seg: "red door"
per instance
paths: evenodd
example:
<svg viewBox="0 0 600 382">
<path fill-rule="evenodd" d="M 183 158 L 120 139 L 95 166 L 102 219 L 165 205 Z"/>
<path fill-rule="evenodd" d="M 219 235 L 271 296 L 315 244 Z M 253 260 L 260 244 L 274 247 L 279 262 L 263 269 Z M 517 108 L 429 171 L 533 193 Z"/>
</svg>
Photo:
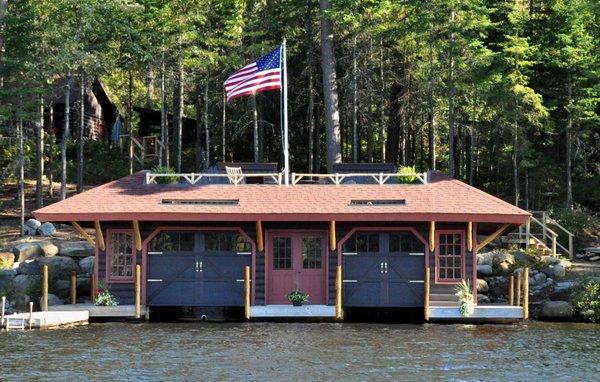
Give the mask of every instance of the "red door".
<svg viewBox="0 0 600 382">
<path fill-rule="evenodd" d="M 285 296 L 290 292 L 297 289 L 309 294 L 308 304 L 326 304 L 326 276 L 325 267 L 327 258 L 326 253 L 326 244 L 325 235 L 321 232 L 313 233 L 293 232 L 291 233 L 273 233 L 270 238 L 267 261 L 268 272 L 267 293 L 267 304 L 289 304 Z"/>
</svg>

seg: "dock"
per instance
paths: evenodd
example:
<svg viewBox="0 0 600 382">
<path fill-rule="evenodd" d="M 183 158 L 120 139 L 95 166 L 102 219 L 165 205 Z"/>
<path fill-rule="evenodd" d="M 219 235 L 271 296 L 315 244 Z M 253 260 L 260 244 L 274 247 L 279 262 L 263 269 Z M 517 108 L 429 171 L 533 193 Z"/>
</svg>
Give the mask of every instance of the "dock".
<svg viewBox="0 0 600 382">
<path fill-rule="evenodd" d="M 250 318 L 335 318 L 336 316 L 335 306 L 321 305 L 305 305 L 296 307 L 289 304 L 273 304 L 275 305 L 255 306 L 250 306 Z"/>
<path fill-rule="evenodd" d="M 48 307 L 49 312 L 88 312 L 90 318 L 121 318 L 128 319 L 126 318 L 134 319 L 136 318 L 135 309 L 135 305 L 100 306 L 89 303 L 78 303 L 80 304 L 58 305 Z M 144 317 L 147 310 L 145 306 L 141 306 L 141 316 Z"/>
<path fill-rule="evenodd" d="M 89 315 L 88 311 L 58 311 L 50 312 L 33 312 L 31 315 L 31 326 L 30 323 L 30 313 L 18 313 L 5 316 L 6 326 L 8 330 L 23 329 L 27 329 L 30 327 L 33 329 L 51 329 L 63 327 L 68 327 L 88 324 L 89 320 Z"/>
<path fill-rule="evenodd" d="M 501 305 L 478 305 L 470 316 L 466 317 L 462 316 L 459 310 L 458 306 L 429 306 L 429 317 L 431 321 L 446 321 L 493 322 L 514 322 L 523 320 L 523 309 L 521 306 Z"/>
</svg>

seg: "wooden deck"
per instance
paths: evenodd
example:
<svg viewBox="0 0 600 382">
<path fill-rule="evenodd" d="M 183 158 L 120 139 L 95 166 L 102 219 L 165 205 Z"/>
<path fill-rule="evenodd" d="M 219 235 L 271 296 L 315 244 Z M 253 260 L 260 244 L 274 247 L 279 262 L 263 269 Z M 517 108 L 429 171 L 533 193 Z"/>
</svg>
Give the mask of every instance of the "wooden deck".
<svg viewBox="0 0 600 382">
<path fill-rule="evenodd" d="M 509 321 L 511 322 L 518 321 L 523 319 L 523 308 L 519 306 L 503 305 L 478 305 L 469 317 L 465 317 L 461 315 L 457 306 L 449 306 L 430 306 L 429 312 L 431 321 L 445 321 L 468 322 L 504 322 Z"/>
<path fill-rule="evenodd" d="M 305 305 L 297 307 L 287 304 L 276 305 L 256 306 L 252 306 L 250 312 L 250 317 L 253 318 L 335 318 L 335 306 L 321 305 Z"/>
<path fill-rule="evenodd" d="M 88 324 L 89 318 L 89 312 L 84 310 L 82 311 L 59 311 L 33 312 L 31 324 L 32 329 L 48 329 L 81 325 L 85 325 Z M 21 329 L 19 328 L 28 329 L 29 327 L 29 313 L 19 313 L 5 316 L 6 325 L 10 330 Z"/>
<path fill-rule="evenodd" d="M 98 306 L 88 303 L 83 304 L 79 304 L 57 305 L 48 307 L 49 311 L 71 312 L 78 311 L 85 311 L 89 312 L 89 318 L 135 318 L 135 305 Z M 144 317 L 146 313 L 146 306 L 141 306 L 141 316 Z"/>
</svg>

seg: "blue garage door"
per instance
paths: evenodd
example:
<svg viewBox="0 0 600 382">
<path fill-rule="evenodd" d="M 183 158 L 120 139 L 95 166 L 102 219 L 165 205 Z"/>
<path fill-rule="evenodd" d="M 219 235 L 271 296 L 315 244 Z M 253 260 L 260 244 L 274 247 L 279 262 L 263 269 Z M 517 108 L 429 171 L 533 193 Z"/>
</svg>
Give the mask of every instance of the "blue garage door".
<svg viewBox="0 0 600 382">
<path fill-rule="evenodd" d="M 412 233 L 406 232 L 374 233 L 359 233 L 352 236 L 343 249 L 343 305 L 347 307 L 423 307 L 424 269 L 424 246 Z"/>
</svg>

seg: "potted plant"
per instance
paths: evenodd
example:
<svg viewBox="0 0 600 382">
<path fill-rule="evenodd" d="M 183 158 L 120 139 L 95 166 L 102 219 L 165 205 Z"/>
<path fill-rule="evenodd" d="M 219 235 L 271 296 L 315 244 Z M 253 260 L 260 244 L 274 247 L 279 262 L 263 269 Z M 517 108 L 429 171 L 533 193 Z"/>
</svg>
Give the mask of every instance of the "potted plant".
<svg viewBox="0 0 600 382">
<path fill-rule="evenodd" d="M 306 293 L 298 290 L 295 290 L 286 295 L 287 299 L 291 302 L 293 306 L 302 306 L 302 304 L 308 302 L 308 297 L 310 296 Z"/>
<path fill-rule="evenodd" d="M 118 302 L 115 297 L 111 294 L 109 290 L 105 285 L 102 285 L 96 289 L 95 306 L 117 306 Z"/>
<path fill-rule="evenodd" d="M 475 304 L 473 300 L 473 296 L 469 280 L 463 280 L 455 287 L 457 297 L 458 295 L 459 311 L 463 317 L 467 317 L 471 315 L 475 308 Z"/>
</svg>

